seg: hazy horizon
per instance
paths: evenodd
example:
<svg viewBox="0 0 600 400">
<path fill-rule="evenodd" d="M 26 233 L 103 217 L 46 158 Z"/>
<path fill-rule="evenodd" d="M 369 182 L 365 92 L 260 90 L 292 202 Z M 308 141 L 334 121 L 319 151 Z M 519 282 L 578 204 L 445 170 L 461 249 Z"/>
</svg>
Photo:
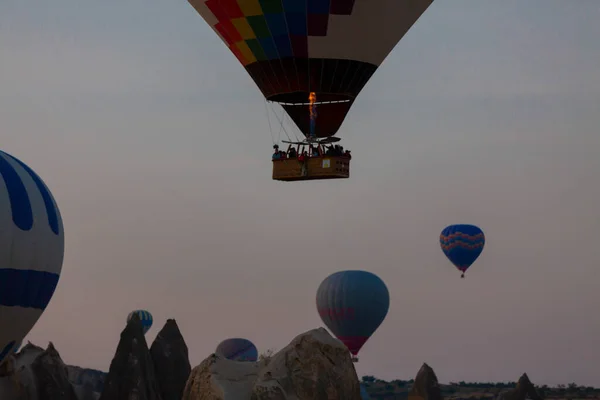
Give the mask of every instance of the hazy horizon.
<svg viewBox="0 0 600 400">
<path fill-rule="evenodd" d="M 1 149 L 25 162 L 43 178 L 55 197 L 63 217 L 66 247 L 62 276 L 51 304 L 26 339 L 44 347 L 51 340 L 66 363 L 107 371 L 129 311 L 140 307 L 151 311 L 155 324 L 145 338 L 150 344 L 168 317 L 175 318 L 189 347 L 192 366 L 198 365 L 225 337 L 238 336 L 252 340 L 260 350 L 285 347 L 297 334 L 323 325 L 315 308 L 316 288 L 328 274 L 345 269 L 366 269 L 385 280 L 392 300 L 387 318 L 360 352 L 357 373 L 387 379 L 411 379 L 426 361 L 442 381 L 514 381 L 525 371 L 535 384 L 575 383 L 600 387 L 596 364 L 600 356 L 599 280 L 592 277 L 600 264 L 598 205 L 600 201 L 600 45 L 600 5 L 594 0 L 435 1 L 384 62 L 357 99 L 338 135 L 353 155 L 350 180 L 285 183 L 271 181 L 271 140 L 263 97 L 239 63 L 187 1 L 80 2 L 73 0 L 29 3 L 7 0 L 0 3 L 0 93 Z M 485 231 L 487 242 L 482 255 L 462 280 L 438 247 L 439 232 L 450 223 L 474 223 Z"/>
</svg>

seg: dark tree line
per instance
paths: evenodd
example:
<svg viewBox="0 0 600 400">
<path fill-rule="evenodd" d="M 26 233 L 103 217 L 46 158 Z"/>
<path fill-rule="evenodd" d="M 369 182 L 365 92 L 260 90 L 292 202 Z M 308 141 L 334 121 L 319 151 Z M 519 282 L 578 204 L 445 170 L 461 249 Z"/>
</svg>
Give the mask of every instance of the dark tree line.
<svg viewBox="0 0 600 400">
<path fill-rule="evenodd" d="M 444 390 L 448 390 L 464 388 L 487 389 L 495 388 L 500 389 L 510 389 L 516 387 L 516 382 L 469 382 L 462 381 L 458 382 L 451 382 L 446 385 L 442 384 Z M 575 383 L 569 383 L 568 385 L 560 384 L 555 387 L 550 387 L 546 385 L 538 386 L 538 389 L 546 393 L 554 391 L 562 393 L 574 393 L 574 392 L 583 394 L 600 393 L 600 388 L 596 388 L 587 386 L 581 386 Z M 361 382 L 369 386 L 376 384 L 381 384 L 391 387 L 403 388 L 413 383 L 415 379 L 405 380 L 396 379 L 389 382 L 377 378 L 371 375 L 366 375 L 361 378 Z"/>
</svg>

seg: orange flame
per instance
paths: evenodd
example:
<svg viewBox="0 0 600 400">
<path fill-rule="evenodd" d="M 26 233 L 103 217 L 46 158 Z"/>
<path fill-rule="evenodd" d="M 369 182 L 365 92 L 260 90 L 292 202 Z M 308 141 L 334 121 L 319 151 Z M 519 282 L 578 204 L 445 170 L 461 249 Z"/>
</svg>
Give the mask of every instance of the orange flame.
<svg viewBox="0 0 600 400">
<path fill-rule="evenodd" d="M 310 135 L 314 137 L 314 133 L 316 122 L 317 113 L 316 110 L 316 93 L 314 92 L 310 92 L 309 97 L 309 102 L 310 124 Z"/>
</svg>

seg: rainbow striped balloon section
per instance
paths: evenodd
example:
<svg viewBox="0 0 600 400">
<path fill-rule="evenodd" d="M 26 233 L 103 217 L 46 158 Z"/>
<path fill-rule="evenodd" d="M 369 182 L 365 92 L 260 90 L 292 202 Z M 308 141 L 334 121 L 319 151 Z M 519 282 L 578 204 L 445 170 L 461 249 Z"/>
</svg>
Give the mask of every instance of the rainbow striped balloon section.
<svg viewBox="0 0 600 400">
<path fill-rule="evenodd" d="M 378 67 L 425 10 L 432 4 L 433 0 L 188 0 L 242 64 L 267 99 L 284 104 L 284 108 L 305 135 L 310 131 L 310 120 L 307 107 L 297 107 L 308 102 L 309 93 L 315 92 L 318 102 L 323 102 L 315 134 L 319 137 L 331 136 L 337 132 L 354 100 Z"/>
<path fill-rule="evenodd" d="M 143 329 L 143 333 L 146 334 L 152 326 L 153 322 L 153 318 L 150 312 L 145 310 L 135 310 L 131 312 L 130 312 L 127 318 L 127 322 L 129 322 L 133 315 L 136 314 L 140 320 L 142 324 Z"/>
<path fill-rule="evenodd" d="M 456 225 L 450 225 L 443 230 L 440 235 L 440 245 L 444 253 L 448 258 L 457 268 L 464 273 L 475 261 L 481 254 L 485 244 L 485 236 L 482 230 L 476 226 L 465 224 L 460 224 Z"/>
<path fill-rule="evenodd" d="M 13 351 L 33 327 L 48 305 L 56 289 L 62 268 L 64 253 L 64 234 L 61 216 L 56 203 L 49 189 L 38 175 L 24 163 L 11 155 L 0 151 L 0 364 Z"/>
</svg>

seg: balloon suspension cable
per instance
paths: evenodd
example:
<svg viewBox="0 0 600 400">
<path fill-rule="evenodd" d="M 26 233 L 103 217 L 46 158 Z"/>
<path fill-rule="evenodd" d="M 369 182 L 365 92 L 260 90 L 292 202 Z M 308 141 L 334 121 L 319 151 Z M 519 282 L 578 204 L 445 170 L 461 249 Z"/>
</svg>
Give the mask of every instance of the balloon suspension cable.
<svg viewBox="0 0 600 400">
<path fill-rule="evenodd" d="M 279 137 L 280 140 L 281 132 L 283 131 L 290 142 L 291 141 L 292 141 L 291 137 L 286 129 L 284 125 L 285 117 L 285 110 L 282 110 L 282 114 L 281 118 L 278 116 L 272 105 L 272 102 L 266 101 L 270 103 L 271 110 L 275 116 L 275 117 L 280 124 Z"/>
<path fill-rule="evenodd" d="M 276 144 L 275 137 L 274 139 L 273 133 L 272 124 L 271 126 L 269 111 L 267 104 L 267 102 L 265 99 L 265 108 L 268 124 L 272 140 L 274 146 Z"/>
</svg>

